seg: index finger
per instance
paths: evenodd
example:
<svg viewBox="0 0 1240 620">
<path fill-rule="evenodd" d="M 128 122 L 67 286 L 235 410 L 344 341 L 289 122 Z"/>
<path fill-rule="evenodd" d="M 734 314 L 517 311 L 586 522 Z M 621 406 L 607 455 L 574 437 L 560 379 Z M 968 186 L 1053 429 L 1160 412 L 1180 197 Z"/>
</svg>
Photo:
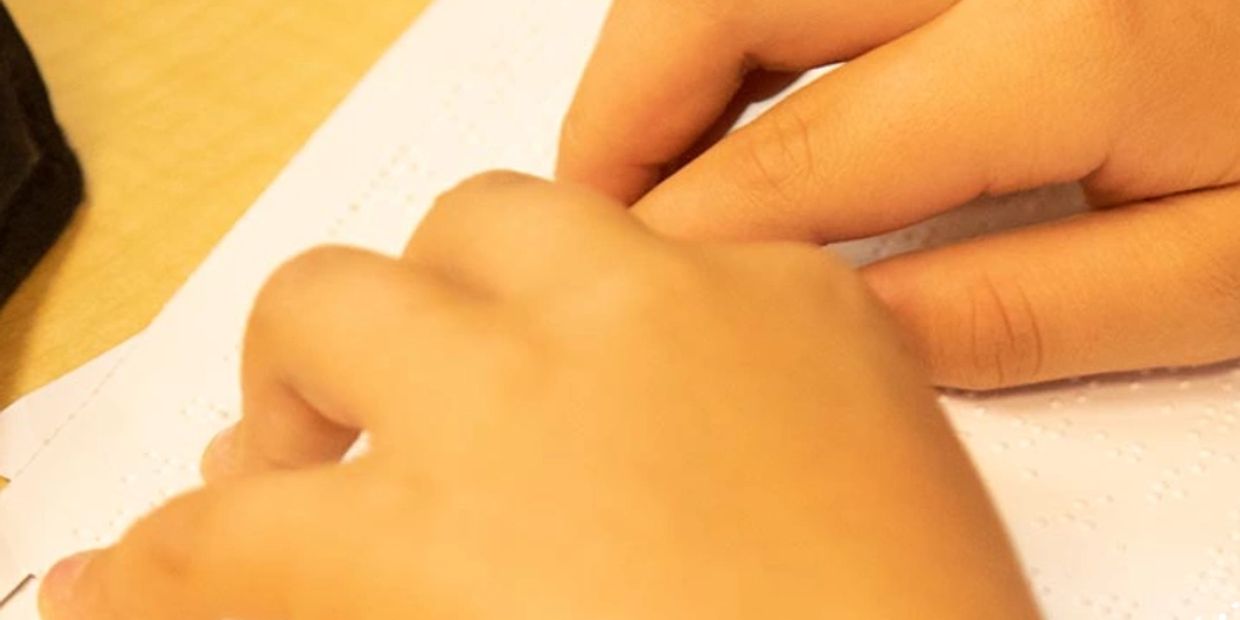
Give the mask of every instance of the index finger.
<svg viewBox="0 0 1240 620">
<path fill-rule="evenodd" d="M 909 0 L 881 5 L 843 0 L 784 0 L 774 7 L 766 0 L 618 0 L 614 5 L 563 126 L 557 177 L 588 184 L 630 205 L 659 181 L 665 167 L 689 149 L 726 110 L 750 69 L 802 70 L 846 59 L 904 34 L 948 9 L 956 0 Z"/>
<path fill-rule="evenodd" d="M 556 177 L 586 184 L 629 204 L 660 180 L 662 166 L 683 151 L 723 112 L 745 75 L 744 49 L 726 35 L 725 26 L 688 7 L 693 3 L 622 1 L 615 2 L 563 126 Z"/>
<path fill-rule="evenodd" d="M 439 381 L 457 365 L 441 365 L 442 359 L 468 355 L 481 348 L 472 343 L 474 326 L 487 324 L 486 309 L 467 292 L 415 267 L 376 254 L 348 248 L 319 248 L 287 263 L 269 280 L 257 300 L 248 326 L 242 364 L 243 417 L 239 425 L 213 441 L 202 464 L 208 479 L 279 469 L 294 469 L 338 460 L 358 437 L 359 429 L 381 432 L 395 418 L 435 408 L 430 401 Z"/>
</svg>

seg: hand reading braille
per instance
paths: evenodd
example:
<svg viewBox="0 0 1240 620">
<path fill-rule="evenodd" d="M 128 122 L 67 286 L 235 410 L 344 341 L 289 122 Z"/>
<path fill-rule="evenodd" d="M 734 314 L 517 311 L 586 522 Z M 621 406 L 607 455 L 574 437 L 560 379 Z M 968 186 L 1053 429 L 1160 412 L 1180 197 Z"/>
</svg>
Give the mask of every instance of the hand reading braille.
<svg viewBox="0 0 1240 620">
<path fill-rule="evenodd" d="M 564 126 L 559 176 L 586 182 L 629 204 L 652 228 L 680 238 L 833 242 L 891 231 L 953 208 L 975 197 L 1079 180 L 1098 211 L 1086 216 L 888 260 L 865 270 L 864 278 L 894 311 L 939 384 L 987 389 L 1090 373 L 1220 361 L 1240 355 L 1240 2 L 1233 0 L 904 0 L 878 3 L 843 0 L 617 0 Z M 852 61 L 786 100 L 758 121 L 722 140 L 668 177 L 667 173 L 717 120 L 753 70 L 798 71 L 845 60 Z"/>
<path fill-rule="evenodd" d="M 268 283 L 255 305 L 243 352 L 243 421 L 214 442 L 204 461 L 208 487 L 174 500 L 135 525 L 117 546 L 59 564 L 44 582 L 42 601 L 48 620 L 301 620 L 683 618 L 1034 618 L 1036 613 L 999 521 L 918 366 L 858 276 L 813 245 L 694 243 L 660 239 L 613 201 L 595 193 L 510 174 L 492 174 L 468 182 L 442 198 L 398 259 L 340 247 L 316 250 L 287 264 Z M 354 463 L 336 462 L 364 428 L 373 448 Z"/>
</svg>

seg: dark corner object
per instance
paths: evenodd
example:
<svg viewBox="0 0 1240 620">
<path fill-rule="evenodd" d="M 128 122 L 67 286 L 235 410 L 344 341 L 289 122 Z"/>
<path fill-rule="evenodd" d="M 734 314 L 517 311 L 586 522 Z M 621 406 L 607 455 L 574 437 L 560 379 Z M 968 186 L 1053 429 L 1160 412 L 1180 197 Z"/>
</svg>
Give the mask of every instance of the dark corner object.
<svg viewBox="0 0 1240 620">
<path fill-rule="evenodd" d="M 83 173 L 54 118 L 47 92 L 34 61 L 7 9 L 0 3 L 0 305 L 8 298 L 60 235 L 83 196 Z"/>
</svg>

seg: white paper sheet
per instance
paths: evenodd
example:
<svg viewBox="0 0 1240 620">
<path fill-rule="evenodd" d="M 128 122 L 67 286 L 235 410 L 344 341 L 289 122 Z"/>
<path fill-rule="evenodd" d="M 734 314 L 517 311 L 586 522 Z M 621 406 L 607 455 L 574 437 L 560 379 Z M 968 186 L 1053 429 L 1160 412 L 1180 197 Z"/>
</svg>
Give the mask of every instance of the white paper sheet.
<svg viewBox="0 0 1240 620">
<path fill-rule="evenodd" d="M 348 242 L 388 251 L 397 250 L 437 193 L 477 170 L 501 167 L 546 174 L 551 170 L 557 126 L 606 8 L 604 0 L 438 0 L 414 28 L 401 39 L 177 295 L 103 387 L 0 497 L 0 556 L 7 550 L 17 571 L 41 572 L 60 555 L 112 541 L 133 518 L 197 481 L 196 461 L 209 436 L 235 418 L 237 407 L 237 349 L 249 304 L 266 274 L 287 257 L 318 242 Z M 952 395 L 943 400 L 1001 508 L 1044 609 L 1051 618 L 1240 618 L 1240 367 L 1233 365 L 1180 373 L 1163 371 L 986 396 Z M 841 248 L 857 261 L 1080 208 L 1079 195 L 1071 188 L 1054 188 L 1005 200 L 1002 209 L 986 202 L 909 231 Z M 30 610 L 0 610 L 0 620 L 29 619 Z"/>
<path fill-rule="evenodd" d="M 132 338 L 39 390 L 17 401 L 0 413 L 0 477 L 10 480 L 15 479 L 26 465 L 48 444 L 64 424 L 93 397 L 124 358 L 132 343 Z"/>
<path fill-rule="evenodd" d="M 7 480 L 16 480 L 42 450 L 49 446 L 66 423 L 89 404 L 121 363 L 140 336 L 135 336 L 39 390 L 20 399 L 0 413 L 0 475 Z M 23 618 L 35 616 L 37 582 L 25 580 L 31 574 L 4 544 L 0 544 L 0 602 L 0 619 L 11 617 Z M 0 521 L 0 529 L 6 526 Z"/>
</svg>

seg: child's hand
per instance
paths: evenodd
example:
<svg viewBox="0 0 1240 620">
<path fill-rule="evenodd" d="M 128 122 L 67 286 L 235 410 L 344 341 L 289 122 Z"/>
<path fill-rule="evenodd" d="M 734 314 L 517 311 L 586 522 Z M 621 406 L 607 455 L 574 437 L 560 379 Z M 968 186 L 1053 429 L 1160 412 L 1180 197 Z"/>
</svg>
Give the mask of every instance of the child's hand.
<svg viewBox="0 0 1240 620">
<path fill-rule="evenodd" d="M 269 282 L 254 310 L 244 357 L 244 421 L 214 444 L 204 463 L 213 484 L 168 505 L 137 525 L 118 546 L 53 570 L 42 592 L 49 620 L 176 619 L 616 618 L 1033 617 L 1033 609 L 994 512 L 919 373 L 858 278 L 815 247 L 788 244 L 702 245 L 661 240 L 600 196 L 506 174 L 477 178 L 441 199 L 399 261 L 350 249 L 320 249 L 290 263 Z M 352 465 L 333 465 L 361 428 L 370 431 L 374 450 Z"/>
<path fill-rule="evenodd" d="M 799 70 L 856 57 L 852 63 L 790 98 L 757 122 L 725 139 L 638 201 L 636 213 L 660 231 L 692 238 L 842 240 L 890 231 L 952 208 L 982 194 L 996 194 L 1058 182 L 1082 180 L 1096 206 L 1117 207 L 1068 221 L 888 261 L 867 270 L 865 276 L 910 331 L 939 384 L 992 387 L 1094 372 L 1217 361 L 1240 354 L 1240 4 L 1234 0 L 904 0 L 876 3 L 851 0 L 618 0 L 564 129 L 560 176 L 589 183 L 629 202 L 645 194 L 719 116 L 750 69 Z"/>
</svg>

